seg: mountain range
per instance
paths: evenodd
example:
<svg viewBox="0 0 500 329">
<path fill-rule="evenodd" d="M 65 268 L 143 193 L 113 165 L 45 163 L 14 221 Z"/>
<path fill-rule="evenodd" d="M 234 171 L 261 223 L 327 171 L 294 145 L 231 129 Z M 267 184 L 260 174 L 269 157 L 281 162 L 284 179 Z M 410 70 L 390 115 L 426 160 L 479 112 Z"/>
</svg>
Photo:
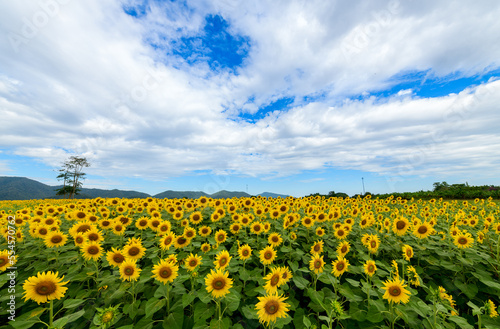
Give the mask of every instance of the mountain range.
<svg viewBox="0 0 500 329">
<path fill-rule="evenodd" d="M 208 194 L 201 191 L 175 191 L 169 190 L 153 195 L 141 192 L 115 189 L 110 190 L 91 188 L 82 188 L 76 198 L 143 198 L 152 197 L 161 199 L 166 198 L 198 198 L 202 196 L 213 198 L 252 197 L 252 195 L 244 192 L 230 191 L 223 190 L 212 194 Z M 4 176 L 0 178 L 0 200 L 21 200 L 61 198 L 61 196 L 56 196 L 56 190 L 63 186 L 52 186 L 24 177 L 14 177 Z M 265 192 L 258 195 L 265 197 L 288 197 L 286 195 Z"/>
</svg>

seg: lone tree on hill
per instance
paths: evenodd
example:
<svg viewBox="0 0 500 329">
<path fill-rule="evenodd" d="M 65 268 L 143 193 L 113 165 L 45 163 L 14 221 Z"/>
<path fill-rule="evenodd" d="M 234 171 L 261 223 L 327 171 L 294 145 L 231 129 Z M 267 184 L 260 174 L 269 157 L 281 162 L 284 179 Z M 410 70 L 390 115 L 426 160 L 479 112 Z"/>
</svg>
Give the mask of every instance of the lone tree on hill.
<svg viewBox="0 0 500 329">
<path fill-rule="evenodd" d="M 90 164 L 85 157 L 73 156 L 64 162 L 61 169 L 59 169 L 60 174 L 57 176 L 58 180 L 63 180 L 63 187 L 57 190 L 56 195 L 65 195 L 69 194 L 69 199 L 73 198 L 77 194 L 81 187 L 86 174 L 82 172 L 83 168 L 90 167 Z"/>
</svg>

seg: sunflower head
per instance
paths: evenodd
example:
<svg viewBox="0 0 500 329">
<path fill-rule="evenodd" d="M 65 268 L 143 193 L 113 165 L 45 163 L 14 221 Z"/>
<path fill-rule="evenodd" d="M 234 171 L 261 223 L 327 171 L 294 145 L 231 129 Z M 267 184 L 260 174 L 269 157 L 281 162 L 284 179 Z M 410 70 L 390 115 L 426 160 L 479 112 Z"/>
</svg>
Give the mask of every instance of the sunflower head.
<svg viewBox="0 0 500 329">
<path fill-rule="evenodd" d="M 256 308 L 260 323 L 264 323 L 269 324 L 276 321 L 277 318 L 283 318 L 287 317 L 290 305 L 284 302 L 287 298 L 280 296 L 276 293 L 262 297 L 258 297 L 259 301 L 256 305 L 255 310 Z"/>
<path fill-rule="evenodd" d="M 247 244 L 240 246 L 238 249 L 239 258 L 242 260 L 246 260 L 250 258 L 252 253 L 252 251 L 251 247 Z"/>
<path fill-rule="evenodd" d="M 401 302 L 405 304 L 409 302 L 409 297 L 410 299 L 411 292 L 404 288 L 406 287 L 403 281 L 396 277 L 392 280 L 388 280 L 384 283 L 384 287 L 382 287 L 385 291 L 383 298 L 388 300 L 389 303 L 401 303 Z"/>
<path fill-rule="evenodd" d="M 211 293 L 214 298 L 219 298 L 223 297 L 229 293 L 229 289 L 233 286 L 233 280 L 228 277 L 228 272 L 217 269 L 216 271 L 212 270 L 210 274 L 205 277 L 205 283 L 207 292 Z"/>
<path fill-rule="evenodd" d="M 154 265 L 152 271 L 153 275 L 152 277 L 159 281 L 163 283 L 173 282 L 173 281 L 178 275 L 178 266 L 168 260 L 164 259 L 166 260 L 161 260 L 159 264 Z"/>
<path fill-rule="evenodd" d="M 61 282 L 64 277 L 58 277 L 58 272 L 54 273 L 50 271 L 41 273 L 39 271 L 36 276 L 32 276 L 25 281 L 23 285 L 24 292 L 24 296 L 25 300 L 31 299 L 39 304 L 48 302 L 55 299 L 59 299 L 63 298 L 66 291 L 68 287 L 63 287 L 70 281 Z"/>
<path fill-rule="evenodd" d="M 184 261 L 185 265 L 188 270 L 192 272 L 193 271 L 200 265 L 202 264 L 202 257 L 197 255 L 193 255 L 192 252 Z"/>
<path fill-rule="evenodd" d="M 216 259 L 214 262 L 214 264 L 216 267 L 216 269 L 220 269 L 222 270 L 226 268 L 228 266 L 231 259 L 232 258 L 226 250 L 223 250 L 217 254 Z"/>
<path fill-rule="evenodd" d="M 272 246 L 267 246 L 259 252 L 260 260 L 262 264 L 267 265 L 271 264 L 275 259 L 276 257 L 276 252 L 273 248 Z"/>
<path fill-rule="evenodd" d="M 332 264 L 333 270 L 332 268 L 332 273 L 337 277 L 341 276 L 342 274 L 348 271 L 349 263 L 349 261 L 342 257 L 338 257 L 337 260 L 333 261 L 332 260 Z"/>
<path fill-rule="evenodd" d="M 364 270 L 365 274 L 366 274 L 371 277 L 372 276 L 373 276 L 377 269 L 375 262 L 376 261 L 370 260 L 368 260 L 364 265 Z"/>
<path fill-rule="evenodd" d="M 142 270 L 138 268 L 136 264 L 136 260 L 130 259 L 126 259 L 119 265 L 120 278 L 125 281 L 125 280 L 130 281 L 136 281 L 139 277 L 141 271 Z"/>
</svg>

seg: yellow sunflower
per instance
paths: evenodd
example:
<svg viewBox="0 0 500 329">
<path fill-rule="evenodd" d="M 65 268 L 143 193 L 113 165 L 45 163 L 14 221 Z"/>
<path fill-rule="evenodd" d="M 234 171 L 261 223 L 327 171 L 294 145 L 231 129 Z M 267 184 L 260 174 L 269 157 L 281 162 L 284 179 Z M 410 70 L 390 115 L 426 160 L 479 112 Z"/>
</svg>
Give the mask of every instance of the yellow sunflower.
<svg viewBox="0 0 500 329">
<path fill-rule="evenodd" d="M 259 252 L 259 258 L 263 265 L 268 265 L 272 263 L 275 260 L 276 256 L 276 251 L 271 247 L 273 246 L 267 246 Z"/>
<path fill-rule="evenodd" d="M 393 232 L 399 236 L 403 236 L 407 231 L 410 225 L 410 224 L 407 218 L 403 217 L 400 217 L 394 220 L 392 228 Z"/>
<path fill-rule="evenodd" d="M 322 227 L 318 227 L 316 230 L 316 235 L 320 237 L 324 236 L 325 232 L 325 231 Z"/>
<path fill-rule="evenodd" d="M 239 258 L 242 260 L 246 260 L 250 258 L 252 253 L 252 248 L 247 244 L 240 246 L 238 249 Z"/>
<path fill-rule="evenodd" d="M 97 260 L 101 257 L 103 252 L 102 248 L 100 244 L 96 242 L 85 242 L 80 248 L 83 255 L 84 259 L 89 260 Z"/>
<path fill-rule="evenodd" d="M 152 271 L 153 275 L 152 277 L 159 281 L 163 283 L 173 282 L 173 281 L 178 275 L 178 266 L 174 263 L 170 262 L 167 260 L 161 260 L 159 264 L 154 265 Z"/>
<path fill-rule="evenodd" d="M 311 271 L 312 271 L 316 274 L 319 274 L 323 272 L 325 263 L 323 259 L 323 256 L 321 256 L 318 254 L 313 254 L 313 256 L 309 263 L 309 267 Z"/>
<path fill-rule="evenodd" d="M 234 223 L 230 225 L 230 230 L 232 234 L 238 234 L 241 228 L 241 225 L 238 223 Z"/>
<path fill-rule="evenodd" d="M 385 291 L 383 298 L 388 300 L 390 304 L 391 303 L 401 303 L 401 302 L 405 304 L 409 302 L 409 297 L 410 299 L 411 292 L 405 289 L 406 285 L 403 280 L 398 279 L 400 278 L 395 278 L 392 280 L 388 280 L 384 283 L 384 287 L 382 287 Z"/>
<path fill-rule="evenodd" d="M 194 228 L 187 226 L 184 229 L 184 230 L 183 234 L 186 238 L 191 240 L 191 239 L 195 238 L 196 234 L 196 230 Z"/>
<path fill-rule="evenodd" d="M 372 235 L 369 240 L 368 245 L 367 247 L 370 253 L 375 254 L 377 251 L 380 245 L 380 240 L 378 236 L 379 235 Z"/>
<path fill-rule="evenodd" d="M 110 264 L 115 267 L 119 267 L 123 262 L 125 259 L 125 258 L 121 250 L 115 249 L 117 248 L 112 247 L 112 250 L 107 252 L 106 254 L 106 258 L 109 263 Z"/>
<path fill-rule="evenodd" d="M 292 273 L 288 267 L 283 267 L 281 268 L 282 278 L 282 284 L 284 284 L 288 283 L 291 278 L 293 277 Z"/>
<path fill-rule="evenodd" d="M 282 274 L 282 270 L 280 267 L 276 267 L 270 270 L 272 271 L 263 278 L 267 282 L 264 286 L 265 289 L 267 294 L 271 294 L 277 292 L 277 288 L 283 284 Z"/>
<path fill-rule="evenodd" d="M 205 253 L 209 252 L 211 250 L 211 246 L 210 243 L 203 243 L 201 246 L 201 251 Z"/>
<path fill-rule="evenodd" d="M 402 248 L 403 256 L 406 259 L 404 260 L 410 261 L 410 260 L 414 255 L 413 248 L 409 245 L 404 244 Z"/>
<path fill-rule="evenodd" d="M 251 226 L 251 232 L 255 234 L 260 234 L 264 231 L 263 228 L 262 224 L 259 222 L 254 222 Z"/>
<path fill-rule="evenodd" d="M 184 261 L 185 264 L 187 269 L 192 272 L 193 271 L 200 265 L 202 264 L 202 257 L 197 255 L 193 255 L 192 252 Z"/>
<path fill-rule="evenodd" d="M 346 257 L 345 256 L 350 250 L 350 243 L 346 241 L 342 241 L 339 245 L 336 250 L 338 255 L 342 257 Z"/>
<path fill-rule="evenodd" d="M 432 226 L 426 222 L 424 222 L 417 225 L 415 226 L 413 232 L 414 235 L 420 239 L 423 239 L 428 237 L 432 232 Z"/>
<path fill-rule="evenodd" d="M 290 305 L 284 302 L 287 298 L 280 296 L 276 293 L 274 294 L 262 297 L 258 297 L 259 301 L 256 305 L 257 314 L 261 323 L 265 323 L 269 325 L 271 322 L 275 322 L 277 318 L 283 318 L 287 317 Z"/>
<path fill-rule="evenodd" d="M 9 255 L 9 251 L 5 250 L 1 250 L 3 251 L 0 251 L 0 272 L 2 272 L 6 270 L 7 268 L 12 266 L 16 263 L 17 259 L 17 256 Z"/>
<path fill-rule="evenodd" d="M 195 211 L 197 212 L 194 212 L 190 215 L 189 220 L 194 224 L 198 224 L 202 222 L 203 221 L 203 217 L 201 212 L 199 211 Z"/>
<path fill-rule="evenodd" d="M 191 240 L 187 238 L 183 235 L 179 235 L 181 236 L 176 236 L 174 240 L 174 247 L 178 249 L 183 248 L 189 245 L 191 241 Z"/>
<path fill-rule="evenodd" d="M 371 260 L 367 260 L 364 265 L 364 270 L 365 274 L 366 274 L 371 277 L 372 276 L 373 276 L 377 269 L 375 262 L 376 261 Z"/>
<path fill-rule="evenodd" d="M 212 231 L 212 229 L 208 226 L 203 226 L 198 229 L 198 232 L 202 237 L 206 237 L 210 235 Z"/>
<path fill-rule="evenodd" d="M 135 281 L 139 278 L 141 270 L 141 269 L 138 268 L 136 264 L 136 260 L 130 259 L 125 259 L 121 264 L 119 267 L 120 277 L 122 280 Z"/>
<path fill-rule="evenodd" d="M 30 277 L 23 283 L 24 295 L 25 302 L 29 299 L 31 299 L 38 303 L 37 304 L 49 302 L 49 301 L 63 298 L 65 293 L 68 288 L 63 286 L 70 281 L 61 282 L 64 276 L 58 278 L 58 272 L 54 273 L 51 271 L 39 273 L 35 276 Z"/>
<path fill-rule="evenodd" d="M 230 261 L 232 257 L 229 254 L 226 250 L 223 250 L 216 255 L 216 259 L 214 262 L 215 267 L 216 265 L 216 269 L 224 270 L 229 264 Z"/>
<path fill-rule="evenodd" d="M 59 231 L 54 231 L 47 234 L 44 239 L 44 244 L 49 248 L 56 247 L 60 247 L 65 245 L 67 241 L 68 237 L 63 233 Z"/>
<path fill-rule="evenodd" d="M 313 254 L 321 254 L 323 251 L 324 242 L 322 240 L 318 240 L 311 246 L 310 253 Z"/>
<path fill-rule="evenodd" d="M 137 228 L 140 230 L 144 230 L 148 228 L 149 226 L 149 218 L 145 216 L 138 218 L 135 223 L 136 228 Z"/>
<path fill-rule="evenodd" d="M 315 223 L 314 219 L 313 219 L 310 217 L 304 217 L 301 222 L 302 225 L 307 228 L 311 228 L 314 224 Z"/>
<path fill-rule="evenodd" d="M 145 254 L 146 248 L 142 246 L 142 243 L 138 243 L 134 242 L 135 243 L 128 244 L 124 246 L 123 251 L 122 251 L 125 257 L 130 259 L 137 260 L 142 258 Z"/>
<path fill-rule="evenodd" d="M 459 248 L 463 249 L 471 247 L 474 241 L 474 240 L 470 233 L 467 232 L 463 233 L 461 232 L 454 237 L 454 244 Z"/>
<path fill-rule="evenodd" d="M 211 293 L 214 298 L 219 298 L 224 296 L 229 293 L 229 289 L 233 286 L 233 280 L 228 277 L 228 271 L 223 271 L 219 269 L 215 271 L 212 269 L 210 274 L 205 277 L 205 283 L 207 292 Z"/>
<path fill-rule="evenodd" d="M 278 247 L 282 242 L 283 240 L 280 234 L 275 232 L 269 235 L 268 240 L 269 244 L 274 247 Z"/>
<path fill-rule="evenodd" d="M 332 264 L 333 270 L 332 268 L 332 273 L 337 277 L 341 276 L 342 274 L 348 271 L 349 263 L 350 262 L 342 257 L 338 257 L 337 260 L 333 261 L 332 260 Z"/>
<path fill-rule="evenodd" d="M 227 234 L 223 229 L 219 230 L 215 233 L 215 238 L 217 245 L 218 245 L 226 241 L 227 235 Z"/>
<path fill-rule="evenodd" d="M 176 237 L 174 233 L 172 232 L 170 232 L 170 233 L 164 236 L 160 239 L 160 248 L 163 250 L 168 250 L 172 245 L 173 244 Z"/>
</svg>

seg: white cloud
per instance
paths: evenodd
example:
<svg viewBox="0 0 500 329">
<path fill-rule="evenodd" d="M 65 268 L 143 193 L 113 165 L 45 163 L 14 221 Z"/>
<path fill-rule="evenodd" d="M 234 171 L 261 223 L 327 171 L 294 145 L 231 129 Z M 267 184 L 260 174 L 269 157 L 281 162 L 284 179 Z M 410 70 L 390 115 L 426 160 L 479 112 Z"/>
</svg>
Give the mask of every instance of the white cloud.
<svg viewBox="0 0 500 329">
<path fill-rule="evenodd" d="M 13 148 L 16 154 L 37 158 L 52 166 L 58 166 L 68 155 L 67 150 L 88 156 L 93 165 L 89 172 L 105 176 L 140 176 L 148 178 L 163 178 L 197 170 L 226 171 L 262 177 L 280 176 L 329 167 L 364 170 L 391 176 L 498 172 L 500 140 L 496 131 L 500 120 L 496 105 L 500 100 L 500 83 L 496 81 L 460 93 L 436 98 L 418 99 L 409 88 L 385 100 L 368 95 L 391 85 L 390 78 L 400 73 L 428 70 L 431 76 L 474 75 L 499 66 L 500 46 L 495 41 L 500 30 L 497 18 L 500 10 L 497 2 L 482 3 L 466 2 L 458 6 L 444 2 L 357 2 L 348 4 L 313 1 L 240 2 L 236 5 L 229 1 L 199 2 L 190 11 L 177 2 L 152 6 L 147 16 L 135 19 L 125 14 L 119 1 L 59 2 L 59 10 L 30 37 L 26 37 L 26 25 L 44 12 L 37 1 L 5 2 L 0 18 L 0 29 L 5 36 L 25 38 L 13 46 L 7 37 L 0 45 L 0 113 L 2 117 L 1 148 Z M 167 56 L 171 40 L 199 34 L 207 14 L 221 13 L 230 24 L 231 32 L 250 37 L 249 56 L 235 74 L 225 71 L 211 72 L 208 65 L 189 66 L 179 58 Z M 230 120 L 241 112 L 255 113 L 259 107 L 285 96 L 297 98 L 289 112 L 274 112 L 254 124 Z M 309 94 L 325 96 L 309 104 L 299 100 Z M 164 47 L 156 51 L 147 43 L 154 41 Z M 348 100 L 350 95 L 365 95 L 362 100 Z"/>
</svg>

